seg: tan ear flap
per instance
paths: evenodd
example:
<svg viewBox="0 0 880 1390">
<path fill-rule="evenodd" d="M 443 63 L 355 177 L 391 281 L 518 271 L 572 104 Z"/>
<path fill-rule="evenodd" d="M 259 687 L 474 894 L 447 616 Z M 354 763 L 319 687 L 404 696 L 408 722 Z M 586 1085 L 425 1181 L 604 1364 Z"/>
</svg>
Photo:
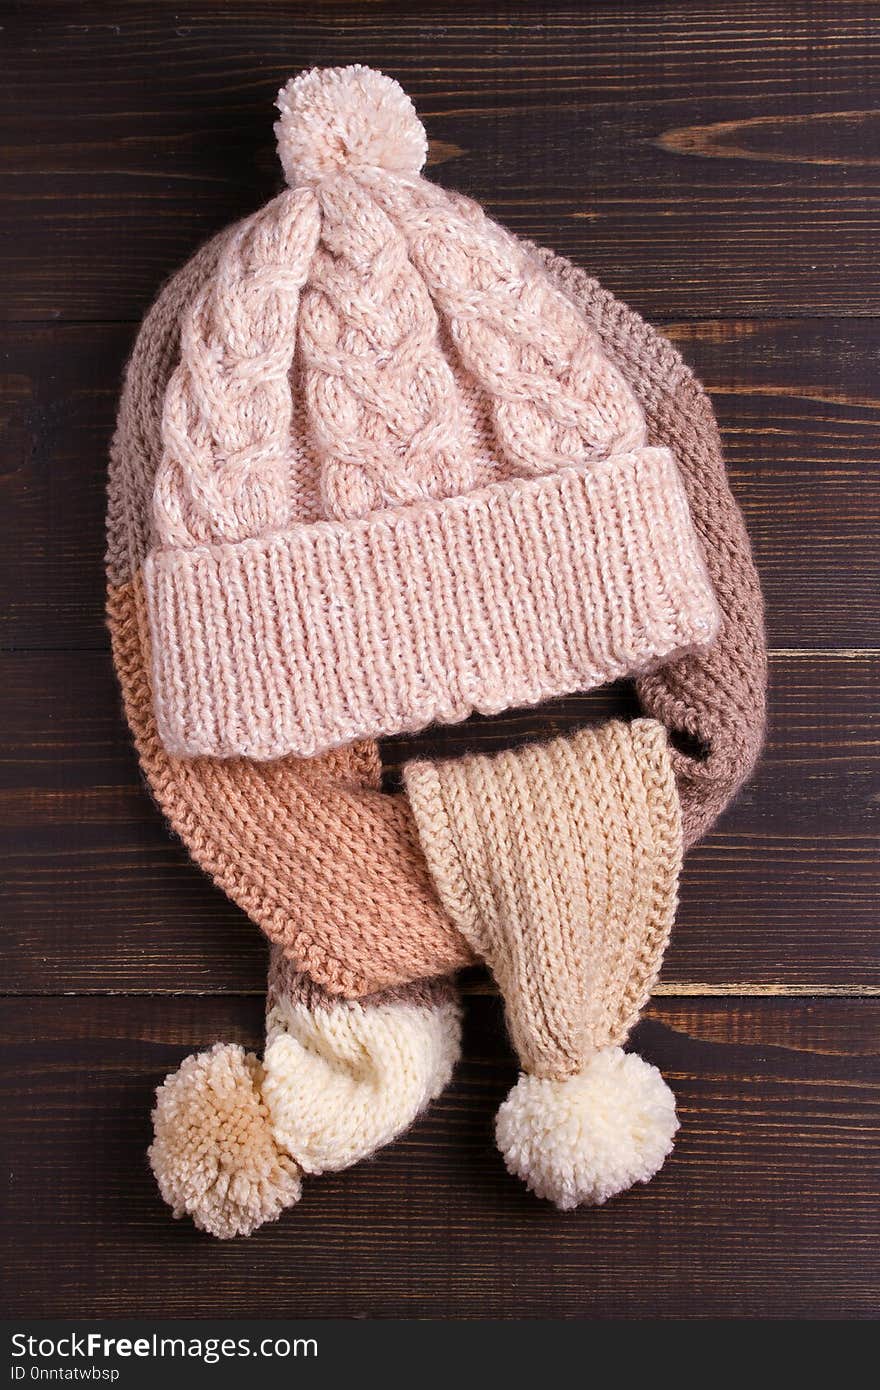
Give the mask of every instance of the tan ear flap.
<svg viewBox="0 0 880 1390">
<path fill-rule="evenodd" d="M 600 1202 L 657 1172 L 670 1150 L 677 1127 L 674 1099 L 656 1069 L 620 1048 L 655 980 L 674 918 L 682 849 L 678 800 L 664 727 L 644 718 L 627 725 L 617 720 L 549 743 L 451 761 L 408 765 L 405 780 L 426 858 L 449 918 L 492 969 L 503 995 L 510 1034 L 524 1073 L 499 1113 L 496 1135 L 509 1169 L 563 1209 Z"/>
<path fill-rule="evenodd" d="M 518 240 L 490 220 L 477 205 L 449 195 L 421 180 L 399 179 L 372 186 L 403 233 L 411 257 L 448 328 L 463 365 L 490 397 L 498 445 L 519 473 L 529 476 L 639 448 L 645 443 L 644 417 L 630 387 L 605 355 L 595 331 L 573 303 L 559 291 Z"/>
<path fill-rule="evenodd" d="M 242 224 L 225 244 L 214 276 L 199 294 L 182 322 L 180 360 L 167 385 L 162 421 L 162 453 L 154 489 L 153 516 L 158 546 L 190 546 L 207 542 L 231 542 L 264 534 L 288 523 L 288 468 L 292 406 L 289 375 L 294 353 L 300 293 L 314 255 L 320 231 L 320 213 L 313 192 L 303 189 L 284 193 Z"/>
</svg>

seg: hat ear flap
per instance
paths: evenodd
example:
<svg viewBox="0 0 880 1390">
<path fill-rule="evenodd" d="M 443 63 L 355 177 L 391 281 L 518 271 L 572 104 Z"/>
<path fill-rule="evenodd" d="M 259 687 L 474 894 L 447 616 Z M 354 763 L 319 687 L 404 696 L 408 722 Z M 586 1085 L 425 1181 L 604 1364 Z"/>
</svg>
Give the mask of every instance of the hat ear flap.
<svg viewBox="0 0 880 1390">
<path fill-rule="evenodd" d="M 410 255 L 446 324 L 463 366 L 487 394 L 491 402 L 497 445 L 518 473 L 530 476 L 632 450 L 645 444 L 645 423 L 639 404 L 618 369 L 606 358 L 597 334 L 577 307 L 553 283 L 518 240 L 489 219 L 477 205 L 418 180 L 388 180 L 389 213 L 402 228 Z"/>
<path fill-rule="evenodd" d="M 496 1136 L 509 1170 L 563 1209 L 600 1202 L 655 1173 L 671 1150 L 677 1126 L 674 1098 L 655 1068 L 620 1049 L 658 972 L 674 916 L 681 859 L 680 813 L 664 728 L 652 720 L 616 721 L 544 744 L 445 762 L 409 764 L 403 773 L 426 859 L 448 917 L 492 970 L 503 995 L 510 1034 L 524 1073 L 499 1112 Z"/>
<path fill-rule="evenodd" d="M 294 354 L 299 302 L 320 235 L 320 214 L 313 191 L 285 192 L 235 229 L 223 248 L 214 276 L 199 294 L 181 322 L 180 359 L 166 387 L 161 429 L 162 451 L 154 488 L 153 519 L 159 546 L 190 546 L 208 542 L 232 542 L 262 535 L 287 524 L 290 504 L 288 483 L 292 405 L 289 376 Z"/>
</svg>

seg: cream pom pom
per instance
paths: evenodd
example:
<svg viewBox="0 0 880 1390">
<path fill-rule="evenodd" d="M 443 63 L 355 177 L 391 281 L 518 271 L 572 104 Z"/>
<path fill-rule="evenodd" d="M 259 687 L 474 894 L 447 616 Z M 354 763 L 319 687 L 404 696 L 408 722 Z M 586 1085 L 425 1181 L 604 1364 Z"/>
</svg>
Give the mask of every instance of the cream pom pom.
<svg viewBox="0 0 880 1390">
<path fill-rule="evenodd" d="M 361 64 L 342 68 L 312 69 L 291 80 L 280 90 L 276 103 L 281 115 L 275 126 L 279 154 L 287 181 L 292 186 L 320 179 L 344 170 L 377 167 L 397 173 L 418 175 L 427 156 L 427 137 L 411 101 L 396 81 Z"/>
<path fill-rule="evenodd" d="M 276 1219 L 282 1210 L 300 1199 L 300 1174 L 296 1164 L 276 1146 L 267 1111 L 259 1092 L 263 1073 L 257 1058 L 235 1045 L 218 1044 L 208 1052 L 188 1056 L 177 1071 L 169 1075 L 157 1091 L 157 1103 L 153 1115 L 155 1138 L 148 1155 L 163 1198 L 171 1206 L 176 1217 L 189 1214 L 198 1228 L 220 1238 L 247 1235 L 264 1222 Z"/>
<path fill-rule="evenodd" d="M 499 1110 L 496 1125 L 496 1139 L 509 1171 L 522 1179 L 537 1196 L 553 1201 L 563 1211 L 582 1205 L 600 1204 L 638 1182 L 650 1181 L 671 1151 L 678 1126 L 674 1097 L 658 1070 L 639 1057 L 612 1046 L 595 1054 L 579 1074 L 560 1081 L 523 1075 Z"/>
</svg>

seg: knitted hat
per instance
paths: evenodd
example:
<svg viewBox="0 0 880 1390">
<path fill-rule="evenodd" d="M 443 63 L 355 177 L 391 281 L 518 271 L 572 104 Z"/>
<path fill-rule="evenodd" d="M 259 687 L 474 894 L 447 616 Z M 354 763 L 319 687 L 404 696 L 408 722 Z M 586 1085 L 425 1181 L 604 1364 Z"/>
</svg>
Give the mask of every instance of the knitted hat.
<svg viewBox="0 0 880 1390">
<path fill-rule="evenodd" d="M 675 460 L 670 450 L 650 444 L 639 402 L 584 315 L 527 249 L 470 203 L 421 179 L 428 141 L 409 99 L 392 79 L 357 66 L 304 73 L 279 93 L 278 146 L 289 189 L 232 231 L 180 324 L 179 359 L 165 392 L 145 582 L 153 649 L 153 691 L 160 739 L 171 754 L 271 759 L 290 754 L 309 757 L 360 738 L 395 734 L 588 689 L 709 644 L 720 621 Z"/>
<path fill-rule="evenodd" d="M 510 1168 L 562 1206 L 602 1199 L 659 1167 L 676 1130 L 674 1103 L 655 1070 L 618 1050 L 657 969 L 673 916 L 680 850 L 706 829 L 751 769 L 761 740 L 765 670 L 760 596 L 742 524 L 727 488 L 710 404 L 669 344 L 577 270 L 506 235 L 473 206 L 423 183 L 412 153 L 425 136 L 397 85 L 361 68 L 305 75 L 282 92 L 279 146 L 297 187 L 205 248 L 165 290 L 143 327 L 129 370 L 113 454 L 108 522 L 109 617 L 127 711 L 151 788 L 193 855 L 316 983 L 361 1002 L 273 1004 L 264 1063 L 231 1048 L 189 1060 L 159 1093 L 153 1163 L 167 1200 L 219 1235 L 249 1229 L 297 1197 L 300 1172 L 343 1166 L 405 1126 L 448 1076 L 456 1044 L 448 1007 L 420 996 L 387 1005 L 372 994 L 485 957 L 500 980 L 525 1075 L 499 1116 L 498 1137 Z M 638 672 L 645 720 L 520 753 L 407 770 L 408 800 L 381 794 L 376 744 L 351 740 L 530 701 Z M 415 1069 L 393 1104 L 372 1105 L 370 1085 L 313 1125 L 298 1059 L 315 1054 L 315 1038 L 344 1078 L 346 1057 L 403 1050 Z M 354 1135 L 329 1116 L 375 1110 L 375 1124 Z M 517 786 L 513 821 L 486 813 Z M 243 1136 L 227 1151 L 204 1137 L 221 1131 Z M 604 1137 L 595 1125 L 613 1099 L 617 1118 Z M 356 1066 L 358 1081 L 389 1069 Z"/>
</svg>

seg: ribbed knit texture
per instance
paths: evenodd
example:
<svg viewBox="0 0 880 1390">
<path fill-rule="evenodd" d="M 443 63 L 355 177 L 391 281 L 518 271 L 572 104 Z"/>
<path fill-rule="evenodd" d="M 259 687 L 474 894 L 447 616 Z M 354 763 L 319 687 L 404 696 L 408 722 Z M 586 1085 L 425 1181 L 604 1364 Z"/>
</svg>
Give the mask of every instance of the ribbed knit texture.
<svg viewBox="0 0 880 1390">
<path fill-rule="evenodd" d="M 452 761 L 412 763 L 405 770 L 406 783 L 425 855 L 449 918 L 492 970 L 503 993 L 511 1037 L 526 1072 L 557 1080 L 581 1072 L 592 1053 L 625 1040 L 656 979 L 674 919 L 682 849 L 678 800 L 663 726 L 650 719 L 626 724 L 616 720 L 568 738 L 488 756 L 474 755 Z"/>
<path fill-rule="evenodd" d="M 491 486 L 454 501 L 383 513 L 372 520 L 301 528 L 255 544 L 156 552 L 146 563 L 160 736 L 169 752 L 272 759 L 291 751 L 308 757 L 352 740 L 465 719 L 474 709 L 487 714 L 607 683 L 709 640 L 719 620 L 675 465 L 667 450 L 646 449 L 581 469 L 565 468 L 546 479 Z"/>
</svg>

